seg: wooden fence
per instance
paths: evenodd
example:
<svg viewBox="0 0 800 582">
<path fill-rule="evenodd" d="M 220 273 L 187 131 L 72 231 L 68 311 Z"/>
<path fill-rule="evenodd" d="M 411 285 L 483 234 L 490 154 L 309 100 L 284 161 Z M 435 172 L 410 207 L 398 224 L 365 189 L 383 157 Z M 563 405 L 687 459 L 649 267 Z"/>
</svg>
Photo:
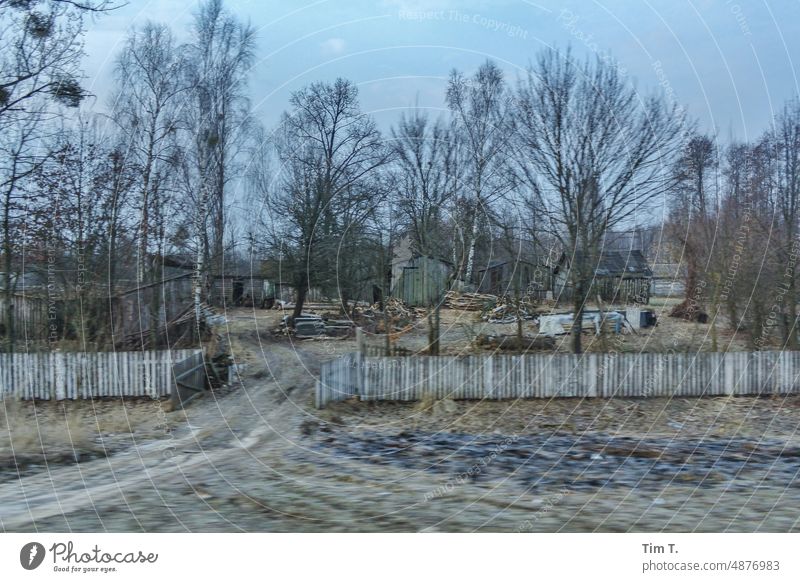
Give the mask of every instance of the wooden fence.
<svg viewBox="0 0 800 582">
<path fill-rule="evenodd" d="M 206 361 L 202 350 L 198 350 L 181 361 L 177 362 L 173 365 L 174 381 L 174 389 L 171 395 L 172 404 L 176 408 L 184 407 L 191 401 L 205 393 L 209 384 L 207 376 Z"/>
<path fill-rule="evenodd" d="M 450 357 L 368 357 L 356 352 L 323 365 L 316 389 L 316 405 L 321 408 L 328 402 L 356 397 L 362 400 L 414 401 L 427 394 L 437 398 L 476 399 L 550 398 L 555 397 L 632 397 L 784 394 L 800 392 L 800 351 L 763 351 L 759 352 L 700 353 L 657 353 L 557 355 L 547 354 Z"/>
<path fill-rule="evenodd" d="M 14 294 L 12 298 L 15 328 L 14 340 L 41 340 L 46 338 L 51 324 L 56 322 L 49 319 L 47 300 L 41 297 Z M 53 304 L 53 316 L 63 311 L 63 301 L 58 301 Z M 5 296 L 0 296 L 0 313 L 6 314 L 7 306 Z M 5 332 L 5 321 L 3 317 L 0 326 L 3 336 Z"/>
<path fill-rule="evenodd" d="M 147 397 L 158 398 L 171 395 L 175 384 L 173 366 L 188 360 L 190 363 L 202 358 L 202 350 L 192 349 L 165 351 L 101 352 L 62 353 L 58 352 L 0 354 L 0 399 L 7 396 L 23 399 L 35 399 L 52 400 L 127 397 Z"/>
</svg>

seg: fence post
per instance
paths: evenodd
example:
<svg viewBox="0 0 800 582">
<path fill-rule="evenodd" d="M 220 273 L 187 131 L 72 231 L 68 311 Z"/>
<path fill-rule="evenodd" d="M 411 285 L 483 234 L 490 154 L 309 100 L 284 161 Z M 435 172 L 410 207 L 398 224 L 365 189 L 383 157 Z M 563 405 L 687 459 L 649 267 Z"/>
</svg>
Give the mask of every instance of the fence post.
<svg viewBox="0 0 800 582">
<path fill-rule="evenodd" d="M 359 354 L 363 353 L 364 349 L 364 338 L 363 329 L 360 327 L 356 327 L 356 342 L 357 350 Z"/>
<path fill-rule="evenodd" d="M 355 368 L 353 376 L 355 377 L 355 395 L 359 397 L 361 396 L 364 384 L 364 379 L 362 361 L 362 354 L 359 350 L 352 359 L 352 364 Z"/>
<path fill-rule="evenodd" d="M 55 384 L 53 397 L 57 400 L 64 400 L 65 398 L 66 381 L 65 358 L 65 354 L 60 352 L 54 352 L 55 364 Z"/>
</svg>

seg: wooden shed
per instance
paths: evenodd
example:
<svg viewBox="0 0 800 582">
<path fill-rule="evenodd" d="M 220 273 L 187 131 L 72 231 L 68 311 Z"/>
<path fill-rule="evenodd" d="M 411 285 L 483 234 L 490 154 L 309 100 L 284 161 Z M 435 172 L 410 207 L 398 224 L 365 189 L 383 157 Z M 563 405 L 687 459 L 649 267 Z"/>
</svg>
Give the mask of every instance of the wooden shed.
<svg viewBox="0 0 800 582">
<path fill-rule="evenodd" d="M 537 257 L 530 261 L 518 259 L 494 261 L 486 267 L 478 271 L 478 292 L 501 296 L 514 294 L 518 286 L 523 295 L 532 295 L 539 299 L 544 299 L 547 291 L 552 290 L 552 274 L 545 257 Z"/>
<path fill-rule="evenodd" d="M 651 290 L 652 272 L 643 254 L 638 250 L 626 251 L 603 251 L 595 258 L 590 259 L 593 271 L 589 297 L 593 300 L 598 293 L 602 300 L 611 303 L 635 303 L 648 304 Z M 570 254 L 563 253 L 553 271 L 553 296 L 559 301 L 572 301 L 573 290 L 570 272 L 573 260 L 581 260 L 581 253 Z"/>
<path fill-rule="evenodd" d="M 447 289 L 448 280 L 452 271 L 452 265 L 445 261 L 433 257 L 421 256 L 416 256 L 411 258 L 397 268 L 393 268 L 393 273 L 397 273 L 396 280 L 392 280 L 392 296 L 401 299 L 407 306 L 430 306 L 441 300 Z"/>
</svg>

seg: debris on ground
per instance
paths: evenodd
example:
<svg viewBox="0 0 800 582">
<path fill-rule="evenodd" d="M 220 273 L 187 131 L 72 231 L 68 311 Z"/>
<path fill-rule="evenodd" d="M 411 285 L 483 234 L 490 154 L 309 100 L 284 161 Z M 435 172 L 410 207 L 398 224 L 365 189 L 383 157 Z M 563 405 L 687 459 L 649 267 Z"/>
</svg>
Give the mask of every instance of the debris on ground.
<svg viewBox="0 0 800 582">
<path fill-rule="evenodd" d="M 371 333 L 384 332 L 387 319 L 391 331 L 401 331 L 406 330 L 418 320 L 427 316 L 427 312 L 424 308 L 407 306 L 402 300 L 395 298 L 389 298 L 385 302 L 382 310 L 379 302 L 367 307 L 356 306 L 353 311 L 353 322 Z"/>
<path fill-rule="evenodd" d="M 597 311 L 584 311 L 582 317 L 582 330 L 593 330 L 598 336 L 601 332 L 618 334 L 633 332 L 633 328 L 628 321 L 624 312 L 614 311 L 601 312 Z M 562 335 L 571 333 L 574 323 L 574 313 L 563 313 L 559 314 L 543 315 L 539 317 L 539 330 L 541 334 L 548 336 Z"/>
<path fill-rule="evenodd" d="M 709 315 L 704 311 L 691 304 L 690 302 L 684 301 L 673 308 L 668 316 L 693 322 L 705 324 L 709 322 Z"/>
<path fill-rule="evenodd" d="M 225 316 L 217 313 L 213 307 L 205 303 L 196 306 L 192 303 L 187 305 L 176 317 L 157 328 L 155 334 L 148 330 L 129 333 L 122 341 L 116 345 L 117 349 L 130 350 L 142 350 L 153 349 L 153 340 L 156 339 L 156 345 L 168 344 L 171 348 L 190 347 L 196 346 L 198 328 L 200 332 L 200 341 L 206 341 L 210 340 L 212 327 L 226 323 Z M 200 318 L 199 326 L 197 320 L 198 310 Z"/>
<path fill-rule="evenodd" d="M 534 320 L 538 318 L 538 314 L 536 310 L 536 303 L 529 297 L 522 297 L 518 308 L 516 300 L 506 295 L 496 299 L 495 303 L 483 310 L 481 317 L 485 321 L 492 323 L 515 323 L 519 314 L 523 320 Z"/>
<path fill-rule="evenodd" d="M 480 334 L 475 339 L 475 344 L 480 347 L 495 350 L 532 351 L 543 350 L 550 351 L 555 348 L 555 340 L 551 337 L 539 335 L 535 336 L 523 336 L 520 341 L 519 337 L 515 335 L 496 335 Z"/>
<path fill-rule="evenodd" d="M 495 304 L 499 298 L 495 295 L 476 293 L 448 291 L 445 295 L 443 307 L 453 309 L 472 311 L 483 311 L 488 307 Z"/>
</svg>

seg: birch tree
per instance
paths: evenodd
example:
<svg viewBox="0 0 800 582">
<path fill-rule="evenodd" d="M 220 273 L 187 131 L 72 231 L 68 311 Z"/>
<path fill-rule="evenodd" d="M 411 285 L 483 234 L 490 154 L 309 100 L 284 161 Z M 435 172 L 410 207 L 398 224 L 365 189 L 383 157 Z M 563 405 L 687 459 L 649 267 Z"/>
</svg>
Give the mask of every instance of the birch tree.
<svg viewBox="0 0 800 582">
<path fill-rule="evenodd" d="M 223 267 L 227 196 L 227 184 L 235 174 L 233 169 L 249 127 L 249 103 L 245 93 L 248 74 L 253 60 L 255 44 L 255 30 L 248 24 L 242 23 L 225 11 L 221 0 L 208 0 L 199 7 L 192 28 L 192 39 L 187 47 L 186 70 L 191 105 L 182 110 L 192 140 L 188 156 L 192 161 L 193 169 L 187 194 L 193 202 L 195 247 L 195 303 L 198 320 L 205 280 L 212 269 L 215 274 L 222 274 Z"/>
<path fill-rule="evenodd" d="M 506 169 L 505 155 L 509 137 L 508 125 L 510 97 L 500 68 L 493 61 L 485 61 L 470 78 L 458 71 L 451 72 L 446 95 L 446 101 L 452 115 L 454 130 L 463 147 L 463 169 L 462 196 L 466 212 L 464 252 L 463 263 L 465 280 L 469 282 L 473 275 L 476 249 L 482 214 L 490 214 L 492 203 L 509 191 L 511 186 Z"/>
<path fill-rule="evenodd" d="M 185 78 L 183 74 L 184 61 L 177 50 L 171 31 L 165 26 L 150 22 L 131 32 L 116 64 L 117 89 L 113 101 L 113 117 L 129 146 L 130 158 L 139 174 L 136 231 L 137 244 L 136 261 L 137 284 L 141 285 L 157 281 L 160 273 L 158 254 L 162 253 L 167 233 L 167 223 L 171 217 L 166 210 L 174 198 L 176 177 L 182 155 L 179 146 L 180 115 L 179 110 L 186 93 Z M 158 325 L 158 293 L 153 293 L 154 303 L 149 306 L 149 329 L 154 335 Z"/>
</svg>

